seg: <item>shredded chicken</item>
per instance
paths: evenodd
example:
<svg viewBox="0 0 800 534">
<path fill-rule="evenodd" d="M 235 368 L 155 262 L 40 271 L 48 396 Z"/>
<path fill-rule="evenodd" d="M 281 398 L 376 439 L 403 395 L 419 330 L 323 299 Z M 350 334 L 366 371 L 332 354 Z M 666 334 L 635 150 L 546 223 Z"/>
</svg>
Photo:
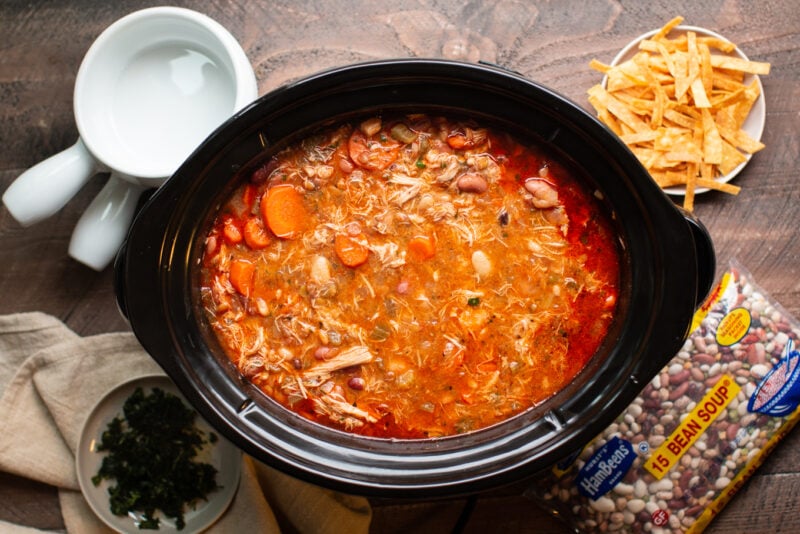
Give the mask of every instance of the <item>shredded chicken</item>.
<svg viewBox="0 0 800 534">
<path fill-rule="evenodd" d="M 275 318 L 275 325 L 277 329 L 285 338 L 289 338 L 294 340 L 298 343 L 302 343 L 303 339 L 307 338 L 311 333 L 315 331 L 315 327 L 309 323 L 305 322 L 290 314 L 283 314 Z"/>
<path fill-rule="evenodd" d="M 390 184 L 401 186 L 397 188 L 389 194 L 389 200 L 397 206 L 401 206 L 417 196 L 426 184 L 423 179 L 402 174 L 393 174 L 389 180 Z"/>
<path fill-rule="evenodd" d="M 383 268 L 398 268 L 404 265 L 406 261 L 402 255 L 401 257 L 399 246 L 395 243 L 390 241 L 383 243 L 379 243 L 371 245 L 370 250 L 376 254 L 380 263 Z"/>
<path fill-rule="evenodd" d="M 441 184 L 447 184 L 454 179 L 458 173 L 461 167 L 461 162 L 457 156 L 449 153 L 432 150 L 428 152 L 425 158 L 430 168 L 435 169 L 437 174 L 436 181 Z"/>
<path fill-rule="evenodd" d="M 306 383 L 317 383 L 328 378 L 335 371 L 349 367 L 369 363 L 374 357 L 367 346 L 353 346 L 339 352 L 332 358 L 318 363 L 309 369 L 303 372 L 303 377 Z"/>
<path fill-rule="evenodd" d="M 361 426 L 366 422 L 374 423 L 378 420 L 369 413 L 349 403 L 340 395 L 333 393 L 329 393 L 321 395 L 315 399 L 315 408 L 332 419 L 340 422 L 348 429 Z"/>
</svg>

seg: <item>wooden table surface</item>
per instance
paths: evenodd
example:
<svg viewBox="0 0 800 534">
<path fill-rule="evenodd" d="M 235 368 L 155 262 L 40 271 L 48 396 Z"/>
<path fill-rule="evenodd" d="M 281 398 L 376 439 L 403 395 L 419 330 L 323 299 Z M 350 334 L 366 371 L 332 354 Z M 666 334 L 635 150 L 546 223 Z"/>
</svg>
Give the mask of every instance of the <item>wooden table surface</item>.
<svg viewBox="0 0 800 534">
<path fill-rule="evenodd" d="M 589 110 L 585 91 L 601 77 L 587 66 L 592 57 L 608 62 L 630 39 L 680 14 L 690 24 L 715 30 L 737 43 L 751 58 L 772 63 L 772 73 L 762 79 L 766 99 L 765 148 L 734 181 L 743 188 L 738 198 L 712 192 L 698 197 L 695 212 L 708 228 L 715 243 L 720 270 L 735 256 L 752 272 L 756 280 L 794 315 L 800 317 L 799 245 L 796 233 L 800 212 L 800 32 L 800 7 L 796 1 L 676 0 L 669 2 L 564 0 L 560 1 L 382 0 L 368 1 L 330 0 L 174 2 L 210 15 L 237 37 L 256 70 L 260 95 L 290 80 L 327 68 L 365 60 L 400 57 L 441 57 L 494 62 L 553 88 Z M 154 4 L 146 1 L 73 0 L 60 2 L 7 0 L 0 3 L 0 192 L 28 167 L 74 143 L 77 137 L 72 108 L 73 83 L 84 53 L 103 29 L 123 15 Z M 43 223 L 23 229 L 3 206 L 0 210 L 0 312 L 42 311 L 57 316 L 82 335 L 129 329 L 116 307 L 110 268 L 98 273 L 68 258 L 67 247 L 75 222 L 105 181 L 99 174 L 61 211 Z M 800 532 L 800 431 L 793 432 L 710 527 L 713 533 Z M 479 497 L 463 531 L 564 532 L 564 528 L 510 488 Z M 41 528 L 63 528 L 55 489 L 0 472 L 0 519 Z M 375 532 L 446 532 L 455 529 L 466 500 L 412 504 L 375 502 Z"/>
</svg>

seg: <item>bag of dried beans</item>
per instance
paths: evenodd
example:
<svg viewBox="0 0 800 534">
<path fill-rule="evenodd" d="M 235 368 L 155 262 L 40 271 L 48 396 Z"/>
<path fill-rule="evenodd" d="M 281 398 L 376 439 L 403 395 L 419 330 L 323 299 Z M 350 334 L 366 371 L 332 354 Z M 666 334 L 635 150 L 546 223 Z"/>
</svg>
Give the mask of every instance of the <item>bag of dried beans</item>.
<svg viewBox="0 0 800 534">
<path fill-rule="evenodd" d="M 620 416 L 578 454 L 536 482 L 527 493 L 580 531 L 692 533 L 702 532 L 800 418 L 800 344 L 800 324 L 754 282 L 744 267 L 734 260 L 695 315 L 691 333 L 683 347 Z"/>
</svg>

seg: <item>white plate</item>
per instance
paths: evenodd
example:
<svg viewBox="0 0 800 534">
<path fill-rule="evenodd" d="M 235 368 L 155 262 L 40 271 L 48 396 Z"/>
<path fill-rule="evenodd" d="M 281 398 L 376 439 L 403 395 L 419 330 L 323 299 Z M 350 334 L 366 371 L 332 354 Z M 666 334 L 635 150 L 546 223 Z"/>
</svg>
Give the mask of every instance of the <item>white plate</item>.
<svg viewBox="0 0 800 534">
<path fill-rule="evenodd" d="M 745 120 L 742 128 L 753 140 L 760 141 L 764 129 L 766 110 L 763 88 L 760 79 L 757 75 L 746 74 L 744 78 L 744 84 L 750 84 L 754 78 L 759 86 L 760 95 L 753 105 L 749 114 Z M 656 29 L 648 32 L 636 38 L 627 45 L 615 56 L 610 65 L 615 66 L 633 57 L 639 50 L 638 46 L 641 41 L 650 38 L 660 30 Z M 704 36 L 716 38 L 730 42 L 728 39 L 712 31 L 699 27 L 687 25 L 679 25 L 670 31 L 667 37 L 673 39 L 692 30 L 699 36 Z M 727 174 L 717 178 L 717 182 L 726 183 L 738 175 L 751 158 L 751 154 L 744 154 L 747 159 Z M 718 50 L 712 49 L 712 54 L 728 55 L 748 60 L 747 56 L 737 47 L 733 52 L 726 54 Z M 685 187 L 671 187 L 663 189 L 667 193 L 673 195 L 685 195 Z M 695 188 L 695 194 L 702 193 L 710 190 L 706 188 Z M 601 82 L 603 89 L 607 84 L 607 76 L 604 76 Z"/>
<path fill-rule="evenodd" d="M 160 520 L 160 529 L 156 531 L 138 529 L 136 515 L 118 516 L 111 513 L 107 489 L 114 483 L 104 479 L 97 487 L 90 481 L 99 470 L 105 453 L 96 450 L 108 423 L 116 416 L 121 415 L 125 400 L 140 386 L 147 394 L 155 387 L 178 396 L 186 405 L 190 406 L 167 376 L 155 375 L 138 378 L 123 384 L 110 391 L 94 408 L 84 424 L 76 455 L 77 474 L 82 492 L 93 511 L 110 527 L 118 532 L 140 534 L 144 532 L 175 533 L 197 532 L 208 527 L 222 515 L 234 497 L 238 486 L 241 469 L 241 451 L 217 433 L 218 440 L 213 444 L 207 444 L 198 455 L 197 460 L 213 465 L 217 470 L 217 484 L 222 487 L 209 495 L 209 500 L 198 503 L 195 509 L 188 508 L 184 513 L 185 527 L 182 531 L 177 530 L 174 520 L 157 513 Z M 198 415 L 195 420 L 197 427 L 208 435 L 213 429 Z"/>
</svg>

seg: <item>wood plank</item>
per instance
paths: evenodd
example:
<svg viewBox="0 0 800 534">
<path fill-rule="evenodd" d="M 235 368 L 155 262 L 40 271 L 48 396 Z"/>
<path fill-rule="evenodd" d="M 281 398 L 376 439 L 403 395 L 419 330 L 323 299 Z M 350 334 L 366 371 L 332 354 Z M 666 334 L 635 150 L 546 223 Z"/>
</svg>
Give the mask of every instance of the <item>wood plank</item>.
<svg viewBox="0 0 800 534">
<path fill-rule="evenodd" d="M 764 141 L 768 148 L 756 155 L 734 183 L 744 188 L 738 198 L 712 192 L 697 197 L 696 212 L 713 236 L 720 272 L 731 258 L 738 258 L 753 274 L 757 282 L 795 316 L 800 318 L 800 250 L 796 221 L 800 219 L 800 189 L 797 185 L 797 163 L 800 159 L 800 133 L 797 128 L 799 77 L 796 58 L 800 47 L 800 20 L 795 2 L 751 2 L 675 0 L 668 5 L 623 1 L 593 3 L 590 10 L 582 0 L 555 2 L 497 2 L 344 1 L 286 0 L 250 2 L 203 2 L 188 0 L 179 4 L 204 12 L 222 24 L 241 42 L 256 71 L 261 93 L 322 69 L 366 60 L 396 57 L 440 57 L 491 62 L 516 71 L 559 92 L 589 110 L 585 91 L 600 79 L 587 65 L 592 57 L 608 62 L 630 39 L 682 13 L 688 24 L 709 27 L 734 40 L 752 59 L 772 62 L 772 73 L 762 79 L 768 112 Z M 0 181 L 2 192 L 25 169 L 74 143 L 78 134 L 71 107 L 75 75 L 85 52 L 100 32 L 119 17 L 150 4 L 140 0 L 44 2 L 9 0 L 0 3 Z M 0 207 L 0 314 L 38 310 L 57 316 L 82 336 L 129 329 L 117 310 L 110 268 L 100 274 L 69 259 L 66 252 L 73 226 L 106 178 L 97 174 L 63 210 L 44 223 L 24 229 Z M 795 512 L 800 486 L 800 432 L 794 430 L 708 530 L 713 533 L 800 531 L 800 518 Z M 566 532 L 564 528 L 517 494 L 498 491 L 478 498 L 463 531 Z M 42 528 L 62 528 L 55 489 L 0 472 L 0 519 Z M 375 502 L 374 532 L 440 531 L 455 528 L 467 503 L 464 498 L 422 503 Z"/>
<path fill-rule="evenodd" d="M 4 521 L 41 529 L 63 529 L 63 522 L 55 489 L 46 485 L 0 471 L 0 521 Z"/>
</svg>

